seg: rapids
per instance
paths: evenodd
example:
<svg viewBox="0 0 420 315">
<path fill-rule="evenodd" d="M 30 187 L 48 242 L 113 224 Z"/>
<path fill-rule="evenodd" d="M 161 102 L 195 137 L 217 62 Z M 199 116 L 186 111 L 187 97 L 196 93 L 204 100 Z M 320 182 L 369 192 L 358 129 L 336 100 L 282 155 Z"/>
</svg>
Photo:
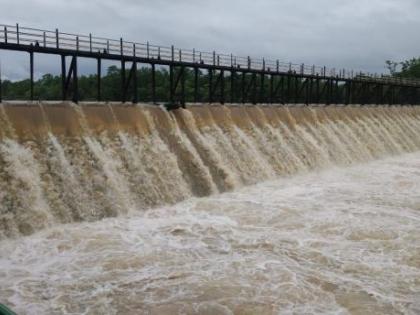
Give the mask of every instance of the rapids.
<svg viewBox="0 0 420 315">
<path fill-rule="evenodd" d="M 174 206 L 168 206 L 100 221 L 58 225 L 26 237 L 0 242 L 0 299 L 12 306 L 21 314 L 155 314 L 159 315 L 186 314 L 270 314 L 420 314 L 420 153 L 412 153 L 400 156 L 345 168 L 335 168 L 270 181 L 223 194 L 204 198 L 191 198 Z"/>
</svg>

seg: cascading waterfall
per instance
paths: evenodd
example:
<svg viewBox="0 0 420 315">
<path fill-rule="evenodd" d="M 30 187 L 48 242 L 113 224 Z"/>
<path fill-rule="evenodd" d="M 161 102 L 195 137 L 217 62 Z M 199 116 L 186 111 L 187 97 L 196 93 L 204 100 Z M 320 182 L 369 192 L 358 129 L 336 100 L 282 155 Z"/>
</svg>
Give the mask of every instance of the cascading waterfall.
<svg viewBox="0 0 420 315">
<path fill-rule="evenodd" d="M 334 165 L 347 165 L 420 149 L 420 110 L 413 107 L 360 107 L 356 106 L 340 107 L 232 106 L 194 106 L 169 112 L 161 108 L 144 105 L 132 106 L 113 104 L 40 104 L 36 105 L 2 104 L 0 108 L 0 239 L 26 235 L 55 224 L 82 221 L 90 221 L 176 202 L 192 196 L 204 196 L 275 178 Z"/>
</svg>

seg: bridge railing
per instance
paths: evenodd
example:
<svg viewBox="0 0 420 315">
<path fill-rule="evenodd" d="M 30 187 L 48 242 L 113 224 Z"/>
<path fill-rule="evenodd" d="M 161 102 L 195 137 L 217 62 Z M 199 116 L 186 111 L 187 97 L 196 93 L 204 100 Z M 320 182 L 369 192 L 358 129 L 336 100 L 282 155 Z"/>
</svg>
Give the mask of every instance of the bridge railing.
<svg viewBox="0 0 420 315">
<path fill-rule="evenodd" d="M 279 60 L 259 59 L 248 57 L 243 57 L 213 52 L 200 51 L 193 49 L 183 49 L 165 46 L 159 46 L 148 43 L 140 43 L 123 40 L 121 37 L 119 40 L 93 36 L 92 34 L 84 35 L 61 32 L 57 29 L 53 31 L 18 26 L 20 24 L 12 25 L 0 24 L 0 42 L 24 45 L 32 45 L 47 48 L 54 48 L 88 52 L 98 52 L 115 55 L 128 56 L 132 56 L 149 59 L 169 61 L 177 61 L 209 65 L 230 67 L 243 69 L 262 70 L 293 73 L 304 75 L 317 75 L 325 77 L 334 77 L 342 79 L 357 79 L 374 81 L 386 83 L 396 83 L 410 85 L 420 85 L 420 80 L 398 78 L 387 76 L 368 75 L 361 72 L 348 71 L 344 69 L 338 70 L 334 68 L 329 68 L 312 65 L 299 64 L 280 62 Z"/>
<path fill-rule="evenodd" d="M 278 60 L 269 60 L 223 54 L 212 52 L 199 51 L 194 49 L 181 49 L 173 47 L 158 46 L 147 43 L 141 43 L 126 41 L 122 39 L 118 40 L 99 37 L 94 37 L 90 34 L 86 35 L 73 34 L 56 31 L 51 31 L 32 28 L 0 24 L 0 41 L 10 43 L 25 45 L 37 45 L 47 48 L 59 48 L 79 51 L 108 53 L 118 55 L 142 57 L 142 58 L 172 61 L 179 61 L 248 69 L 259 70 L 268 70 L 282 72 L 291 72 L 300 74 L 328 76 L 338 76 L 341 78 L 349 78 L 353 77 L 353 72 L 347 71 L 341 71 L 337 74 L 335 69 L 328 69 L 323 67 L 281 62 Z"/>
</svg>

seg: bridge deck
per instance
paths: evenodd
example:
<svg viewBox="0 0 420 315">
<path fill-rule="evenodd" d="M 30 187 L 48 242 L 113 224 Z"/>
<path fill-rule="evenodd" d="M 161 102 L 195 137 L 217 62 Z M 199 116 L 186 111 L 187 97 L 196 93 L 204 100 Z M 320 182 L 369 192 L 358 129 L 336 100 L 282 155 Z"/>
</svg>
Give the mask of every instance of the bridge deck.
<svg viewBox="0 0 420 315">
<path fill-rule="evenodd" d="M 122 84 L 122 102 L 130 98 L 127 94 L 130 85 L 137 85 L 137 63 L 151 64 L 154 73 L 155 65 L 170 66 L 170 88 L 168 102 L 185 104 L 185 68 L 200 69 L 208 70 L 209 92 L 207 102 L 225 102 L 225 73 L 229 73 L 231 91 L 235 83 L 240 84 L 241 98 L 243 102 L 250 101 L 254 103 L 279 101 L 283 103 L 304 102 L 347 103 L 404 104 L 419 104 L 420 81 L 385 76 L 367 75 L 351 71 L 330 69 L 323 67 L 301 65 L 270 60 L 244 57 L 185 49 L 181 49 L 134 42 L 96 37 L 90 35 L 81 35 L 23 27 L 0 24 L 0 49 L 29 52 L 30 56 L 31 99 L 34 99 L 33 86 L 33 57 L 34 53 L 53 54 L 62 56 L 63 100 L 67 99 L 70 93 L 74 102 L 79 100 L 77 89 L 77 58 L 95 58 L 98 62 L 98 100 L 100 100 L 101 72 L 101 60 L 121 60 Z M 67 74 L 66 56 L 73 56 Z M 233 82 L 237 73 L 242 74 L 241 82 Z M 127 77 L 125 66 L 128 61 L 132 64 Z M 268 91 L 264 91 L 266 80 L 270 82 Z M 138 101 L 137 95 L 131 95 L 134 102 Z M 152 81 L 153 95 L 156 87 Z M 199 88 L 196 78 L 195 89 Z M 1 81 L 0 77 L 0 100 L 1 98 Z M 249 84 L 245 82 L 249 75 Z"/>
</svg>

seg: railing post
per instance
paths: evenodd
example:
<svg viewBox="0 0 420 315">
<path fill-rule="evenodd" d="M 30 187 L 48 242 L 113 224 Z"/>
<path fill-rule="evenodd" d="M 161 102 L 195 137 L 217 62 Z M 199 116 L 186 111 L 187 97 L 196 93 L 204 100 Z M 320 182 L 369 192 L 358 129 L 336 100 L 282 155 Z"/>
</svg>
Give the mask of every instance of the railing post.
<svg viewBox="0 0 420 315">
<path fill-rule="evenodd" d="M 120 38 L 120 55 L 123 56 L 124 54 L 123 48 L 124 50 L 123 44 L 123 40 L 124 39 Z"/>
<path fill-rule="evenodd" d="M 4 30 L 5 42 L 7 45 L 8 41 L 8 31 L 6 26 L 4 26 Z"/>
<path fill-rule="evenodd" d="M 79 51 L 79 36 L 76 36 L 76 50 Z"/>
<path fill-rule="evenodd" d="M 91 54 L 92 52 L 92 35 L 93 34 L 89 33 L 89 47 Z"/>
<path fill-rule="evenodd" d="M 19 25 L 17 22 L 16 27 L 16 32 L 17 40 L 17 44 L 20 44 L 20 38 L 19 29 Z"/>
<path fill-rule="evenodd" d="M 213 53 L 213 65 L 216 65 L 216 54 L 214 50 Z"/>
<path fill-rule="evenodd" d="M 171 60 L 174 61 L 175 55 L 174 47 L 172 44 L 171 49 Z"/>
<path fill-rule="evenodd" d="M 280 65 L 279 60 L 276 60 L 276 70 L 278 74 L 280 71 Z"/>
<path fill-rule="evenodd" d="M 149 42 L 147 42 L 146 47 L 147 55 L 147 59 L 151 58 L 150 57 L 150 49 Z"/>
<path fill-rule="evenodd" d="M 247 60 L 247 64 L 249 70 L 251 67 L 251 59 L 248 55 Z"/>
<path fill-rule="evenodd" d="M 43 45 L 45 49 L 46 46 L 46 32 L 43 32 Z"/>
<path fill-rule="evenodd" d="M 56 48 L 59 49 L 59 32 L 57 28 L 55 32 L 56 36 Z"/>
</svg>

